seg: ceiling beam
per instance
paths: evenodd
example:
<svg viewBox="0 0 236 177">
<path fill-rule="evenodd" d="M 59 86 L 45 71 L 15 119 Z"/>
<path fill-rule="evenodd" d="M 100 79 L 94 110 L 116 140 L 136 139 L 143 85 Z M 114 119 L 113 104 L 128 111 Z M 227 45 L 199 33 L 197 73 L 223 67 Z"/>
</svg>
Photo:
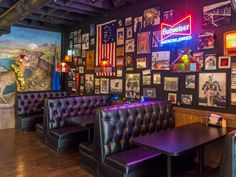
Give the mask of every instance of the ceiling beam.
<svg viewBox="0 0 236 177">
<path fill-rule="evenodd" d="M 89 5 L 93 7 L 99 8 L 101 9 L 110 10 L 114 9 L 114 8 L 108 0 L 99 1 L 93 2 L 90 0 L 72 0 L 72 2 L 76 2 L 77 3 Z"/>
</svg>

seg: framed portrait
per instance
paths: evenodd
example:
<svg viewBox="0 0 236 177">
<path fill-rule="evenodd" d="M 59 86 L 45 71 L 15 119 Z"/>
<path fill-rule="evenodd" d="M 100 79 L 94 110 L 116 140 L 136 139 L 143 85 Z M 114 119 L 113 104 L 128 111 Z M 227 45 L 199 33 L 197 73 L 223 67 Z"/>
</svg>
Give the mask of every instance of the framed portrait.
<svg viewBox="0 0 236 177">
<path fill-rule="evenodd" d="M 125 90 L 125 94 L 126 98 L 140 99 L 140 74 L 138 73 L 127 73 L 125 79 L 126 77 Z"/>
<path fill-rule="evenodd" d="M 193 95 L 187 94 L 181 94 L 181 104 L 184 105 L 192 105 L 193 99 Z"/>
<path fill-rule="evenodd" d="M 170 9 L 172 10 L 167 10 L 163 12 L 163 21 L 166 22 L 172 22 L 174 19 L 174 9 Z"/>
<path fill-rule="evenodd" d="M 136 61 L 136 68 L 139 69 L 145 69 L 147 67 L 146 58 L 147 57 L 142 57 L 144 58 L 137 58 Z"/>
<path fill-rule="evenodd" d="M 157 48 L 161 46 L 161 32 L 159 31 L 153 31 L 152 34 L 152 48 Z"/>
<path fill-rule="evenodd" d="M 101 78 L 95 78 L 95 94 L 100 94 L 100 81 L 101 83 L 100 79 Z"/>
<path fill-rule="evenodd" d="M 116 74 L 117 77 L 122 77 L 123 75 L 123 68 L 121 67 L 117 67 Z"/>
<path fill-rule="evenodd" d="M 177 104 L 177 94 L 175 93 L 168 93 L 168 101 L 169 101 L 173 104 Z"/>
<path fill-rule="evenodd" d="M 85 93 L 88 94 L 93 94 L 94 92 L 94 74 L 85 74 Z"/>
<path fill-rule="evenodd" d="M 217 68 L 217 59 L 216 54 L 206 54 L 205 57 L 205 70 L 216 70 Z"/>
<path fill-rule="evenodd" d="M 231 57 L 229 56 L 219 56 L 218 64 L 218 68 L 221 69 L 229 69 L 231 66 Z"/>
<path fill-rule="evenodd" d="M 157 85 L 160 84 L 161 84 L 161 73 L 153 73 L 153 84 Z"/>
<path fill-rule="evenodd" d="M 135 17 L 134 20 L 134 33 L 140 32 L 143 26 L 143 16 L 138 16 L 140 17 Z"/>
<path fill-rule="evenodd" d="M 195 89 L 195 75 L 186 75 L 185 78 L 185 88 L 190 89 Z"/>
<path fill-rule="evenodd" d="M 200 63 L 201 67 L 202 70 L 204 67 L 204 52 L 197 52 L 193 53 L 193 55 L 194 59 Z"/>
<path fill-rule="evenodd" d="M 87 50 L 86 53 L 86 70 L 94 70 L 95 61 L 95 57 L 94 59 L 95 55 L 94 57 L 95 53 L 94 50 Z"/>
<path fill-rule="evenodd" d="M 208 31 L 210 32 L 206 32 L 200 33 L 198 35 L 198 43 L 199 41 L 198 48 L 199 50 L 204 49 L 213 49 L 215 46 L 215 35 L 214 31 Z"/>
<path fill-rule="evenodd" d="M 156 98 L 156 88 L 143 88 L 143 97 L 146 98 Z"/>
<path fill-rule="evenodd" d="M 133 54 L 131 53 L 127 54 L 125 56 L 125 66 L 128 67 L 133 67 L 134 65 L 133 58 Z"/>
<path fill-rule="evenodd" d="M 84 74 L 84 66 L 79 66 L 79 72 L 80 74 Z"/>
<path fill-rule="evenodd" d="M 89 49 L 89 33 L 85 33 L 87 34 L 83 34 L 82 37 L 82 50 L 85 50 Z"/>
<path fill-rule="evenodd" d="M 151 85 L 151 75 L 143 75 L 142 80 L 142 84 L 145 85 Z"/>
<path fill-rule="evenodd" d="M 116 47 L 116 57 L 119 57 L 124 56 L 124 47 Z"/>
<path fill-rule="evenodd" d="M 122 57 L 118 57 L 120 58 L 116 58 L 116 66 L 120 67 L 124 66 L 124 58 Z"/>
<path fill-rule="evenodd" d="M 226 73 L 199 73 L 199 104 L 200 106 L 217 107 L 222 108 L 226 108 Z"/>
<path fill-rule="evenodd" d="M 173 91 L 177 92 L 178 90 L 179 81 L 178 77 L 164 77 L 164 90 L 167 91 Z"/>
<path fill-rule="evenodd" d="M 152 70 L 170 70 L 170 51 L 160 51 L 158 52 L 152 52 Z"/>
<path fill-rule="evenodd" d="M 107 78 L 101 78 L 100 81 L 100 93 L 104 94 L 108 94 L 109 92 L 109 79 Z"/>
<path fill-rule="evenodd" d="M 130 40 L 126 40 L 125 45 L 125 51 L 126 53 L 133 52 L 134 52 L 135 49 L 134 48 L 135 43 L 134 45 L 134 39 L 128 39 Z"/>
<path fill-rule="evenodd" d="M 151 52 L 151 48 L 150 44 L 151 46 L 150 36 L 150 32 L 141 32 L 143 33 L 138 33 L 137 40 L 137 54 L 146 54 Z"/>
<path fill-rule="evenodd" d="M 79 85 L 84 85 L 85 83 L 85 76 L 83 75 L 79 75 Z"/>
<path fill-rule="evenodd" d="M 117 31 L 117 46 L 122 45 L 124 45 L 124 28 L 118 28 Z"/>
<path fill-rule="evenodd" d="M 154 26 L 160 24 L 160 8 L 158 7 L 153 7 L 155 8 L 151 8 L 144 11 L 144 28 L 151 27 L 149 26 Z"/>
<path fill-rule="evenodd" d="M 130 39 L 133 38 L 133 27 L 131 26 L 127 27 L 126 28 L 126 39 Z"/>
<path fill-rule="evenodd" d="M 125 18 L 125 26 L 129 26 L 132 25 L 132 17 L 129 17 Z"/>
<path fill-rule="evenodd" d="M 236 93 L 235 92 L 231 92 L 231 105 L 236 106 Z"/>
<path fill-rule="evenodd" d="M 123 79 L 110 79 L 110 93 L 122 93 L 123 89 Z"/>
</svg>

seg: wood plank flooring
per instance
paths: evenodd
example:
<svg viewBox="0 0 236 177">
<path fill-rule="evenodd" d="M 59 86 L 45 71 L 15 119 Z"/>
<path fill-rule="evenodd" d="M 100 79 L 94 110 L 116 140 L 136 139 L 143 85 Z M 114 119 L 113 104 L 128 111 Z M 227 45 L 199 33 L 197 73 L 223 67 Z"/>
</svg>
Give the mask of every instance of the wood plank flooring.
<svg viewBox="0 0 236 177">
<path fill-rule="evenodd" d="M 13 129 L 6 130 L 1 130 L 0 133 L 0 177 L 93 177 L 80 167 L 78 156 L 78 150 L 72 150 L 63 154 L 58 154 L 44 145 L 38 142 L 36 136 L 35 132 L 20 133 L 20 131 Z"/>
</svg>

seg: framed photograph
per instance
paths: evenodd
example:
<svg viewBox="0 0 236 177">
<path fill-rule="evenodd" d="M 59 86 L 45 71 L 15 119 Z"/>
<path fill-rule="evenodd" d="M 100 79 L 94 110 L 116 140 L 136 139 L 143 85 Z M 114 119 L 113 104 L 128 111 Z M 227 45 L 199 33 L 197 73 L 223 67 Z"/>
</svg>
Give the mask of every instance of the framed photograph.
<svg viewBox="0 0 236 177">
<path fill-rule="evenodd" d="M 129 26 L 132 25 L 132 17 L 129 17 L 125 18 L 125 26 Z"/>
<path fill-rule="evenodd" d="M 122 77 L 123 75 L 123 68 L 121 67 L 117 67 L 116 74 L 117 77 Z"/>
<path fill-rule="evenodd" d="M 91 24 L 89 25 L 90 27 L 90 34 L 91 38 L 93 36 L 95 36 L 96 31 L 95 24 Z"/>
<path fill-rule="evenodd" d="M 137 54 L 146 54 L 151 52 L 151 48 L 150 44 L 151 46 L 150 36 L 150 32 L 141 32 L 143 33 L 138 33 L 137 40 Z"/>
<path fill-rule="evenodd" d="M 161 84 L 161 73 L 153 73 L 153 84 L 157 85 L 160 84 Z"/>
<path fill-rule="evenodd" d="M 198 43 L 199 41 L 198 48 L 199 50 L 206 49 L 211 49 L 215 47 L 215 34 L 212 30 L 211 32 L 207 32 L 199 33 L 198 36 Z"/>
<path fill-rule="evenodd" d="M 95 94 L 100 94 L 100 78 L 95 78 Z"/>
<path fill-rule="evenodd" d="M 94 50 L 87 50 L 86 53 L 86 70 L 94 70 L 95 60 L 95 54 Z"/>
<path fill-rule="evenodd" d="M 123 89 L 123 79 L 110 79 L 110 93 L 122 93 Z"/>
<path fill-rule="evenodd" d="M 133 38 L 133 27 L 131 26 L 127 27 L 126 28 L 126 39 L 130 39 Z"/>
<path fill-rule="evenodd" d="M 139 69 L 145 69 L 147 66 L 146 62 L 146 58 L 144 57 L 142 58 L 137 58 L 136 61 L 136 68 Z"/>
<path fill-rule="evenodd" d="M 123 46 L 121 47 L 116 47 L 116 57 L 119 57 L 124 56 L 124 47 Z"/>
<path fill-rule="evenodd" d="M 86 56 L 86 51 L 82 51 L 82 57 L 85 58 Z"/>
<path fill-rule="evenodd" d="M 124 20 L 123 19 L 119 19 L 117 23 L 117 26 L 120 27 L 124 26 Z"/>
<path fill-rule="evenodd" d="M 143 26 L 143 16 L 139 16 L 139 17 L 134 18 L 134 33 L 140 32 Z"/>
<path fill-rule="evenodd" d="M 90 39 L 90 45 L 93 46 L 95 45 L 95 37 L 94 37 Z"/>
<path fill-rule="evenodd" d="M 160 51 L 158 52 L 152 52 L 152 70 L 170 70 L 170 51 Z"/>
<path fill-rule="evenodd" d="M 85 76 L 83 75 L 79 75 L 79 85 L 84 85 L 85 83 Z"/>
<path fill-rule="evenodd" d="M 78 60 L 78 65 L 83 65 L 83 59 L 79 57 Z"/>
<path fill-rule="evenodd" d="M 143 97 L 146 98 L 156 98 L 156 88 L 143 88 Z"/>
<path fill-rule="evenodd" d="M 166 22 L 170 22 L 174 20 L 174 9 L 170 9 L 172 10 L 167 10 L 163 12 L 163 21 Z"/>
<path fill-rule="evenodd" d="M 122 57 L 118 57 L 120 58 L 116 58 L 116 66 L 120 67 L 124 66 L 124 58 Z"/>
<path fill-rule="evenodd" d="M 184 105 L 192 105 L 193 99 L 193 95 L 185 94 L 181 94 L 181 104 Z"/>
<path fill-rule="evenodd" d="M 80 74 L 84 74 L 84 66 L 79 66 L 79 72 Z"/>
<path fill-rule="evenodd" d="M 186 75 L 185 78 L 185 88 L 190 89 L 195 89 L 195 75 Z"/>
<path fill-rule="evenodd" d="M 226 1 L 218 2 L 217 3 L 208 5 L 203 7 L 203 20 L 202 18 L 203 29 L 207 29 L 212 28 L 223 26 L 231 24 L 231 1 L 227 0 Z"/>
<path fill-rule="evenodd" d="M 74 56 L 81 56 L 81 44 L 76 44 L 78 45 L 74 45 Z"/>
<path fill-rule="evenodd" d="M 83 95 L 84 93 L 84 86 L 82 85 L 80 85 L 79 90 L 80 94 Z"/>
<path fill-rule="evenodd" d="M 231 72 L 232 74 L 236 74 L 236 62 L 231 62 Z"/>
<path fill-rule="evenodd" d="M 231 57 L 229 56 L 219 56 L 218 64 L 218 68 L 223 69 L 229 69 L 231 66 Z"/>
<path fill-rule="evenodd" d="M 205 70 L 216 70 L 217 68 L 217 59 L 216 54 L 206 54 L 205 57 Z"/>
<path fill-rule="evenodd" d="M 236 104 L 236 93 L 232 92 L 231 93 L 231 105 L 235 106 Z"/>
<path fill-rule="evenodd" d="M 94 92 L 94 74 L 85 74 L 85 93 L 88 94 L 93 94 Z"/>
<path fill-rule="evenodd" d="M 197 52 L 193 53 L 193 55 L 194 59 L 200 63 L 201 67 L 202 70 L 204 67 L 204 52 Z"/>
<path fill-rule="evenodd" d="M 142 82 L 143 80 L 142 84 L 145 85 L 151 85 L 151 75 L 144 75 L 142 78 Z"/>
<path fill-rule="evenodd" d="M 236 89 L 236 74 L 231 74 L 231 89 Z"/>
<path fill-rule="evenodd" d="M 173 104 L 177 104 L 177 94 L 175 93 L 168 93 L 168 101 L 169 101 Z"/>
<path fill-rule="evenodd" d="M 82 50 L 85 50 L 89 49 L 89 33 L 85 33 L 87 34 L 83 34 L 82 37 Z"/>
<path fill-rule="evenodd" d="M 125 66 L 128 67 L 133 67 L 134 65 L 133 59 L 133 55 L 131 52 L 130 54 L 126 54 L 125 57 Z"/>
<path fill-rule="evenodd" d="M 135 43 L 134 45 L 134 39 L 128 39 L 130 40 L 126 40 L 125 45 L 125 51 L 126 53 L 133 52 L 134 52 L 135 49 L 134 48 Z"/>
<path fill-rule="evenodd" d="M 117 31 L 117 46 L 122 45 L 124 45 L 124 28 L 118 28 Z"/>
<path fill-rule="evenodd" d="M 149 26 L 154 26 L 160 24 L 160 8 L 158 7 L 153 7 L 155 8 L 151 8 L 144 11 L 144 28 L 151 27 Z"/>
<path fill-rule="evenodd" d="M 167 91 L 176 91 L 177 93 L 178 89 L 178 85 L 179 81 L 178 77 L 164 77 L 164 90 Z"/>
<path fill-rule="evenodd" d="M 140 75 L 139 73 L 135 74 L 127 73 L 125 79 L 126 77 L 125 90 L 125 94 L 126 98 L 140 99 Z"/>
<path fill-rule="evenodd" d="M 101 81 L 100 84 L 100 93 L 103 94 L 108 94 L 109 92 L 109 79 L 107 78 L 101 78 L 100 81 Z"/>
<path fill-rule="evenodd" d="M 217 107 L 222 108 L 226 108 L 226 73 L 199 73 L 199 104 L 200 106 Z"/>
<path fill-rule="evenodd" d="M 152 34 L 152 48 L 157 48 L 161 46 L 161 32 L 159 31 L 153 31 Z"/>
</svg>

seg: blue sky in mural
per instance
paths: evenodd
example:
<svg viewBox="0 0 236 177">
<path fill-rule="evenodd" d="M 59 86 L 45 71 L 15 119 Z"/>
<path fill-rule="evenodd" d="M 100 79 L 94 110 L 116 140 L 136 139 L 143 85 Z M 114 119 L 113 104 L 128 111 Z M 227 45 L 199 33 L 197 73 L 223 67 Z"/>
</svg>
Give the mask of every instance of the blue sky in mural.
<svg viewBox="0 0 236 177">
<path fill-rule="evenodd" d="M 45 43 L 46 40 L 48 43 L 55 44 L 58 46 L 60 46 L 61 40 L 60 41 L 61 35 L 62 34 L 55 32 L 46 31 L 31 29 L 16 27 L 12 27 L 11 29 L 11 33 L 6 35 L 2 35 L 0 38 L 0 41 L 5 41 L 5 40 L 17 42 L 17 41 L 21 43 L 19 44 L 23 44 L 28 45 L 29 43 L 29 39 L 31 38 L 37 45 L 41 45 Z"/>
</svg>

